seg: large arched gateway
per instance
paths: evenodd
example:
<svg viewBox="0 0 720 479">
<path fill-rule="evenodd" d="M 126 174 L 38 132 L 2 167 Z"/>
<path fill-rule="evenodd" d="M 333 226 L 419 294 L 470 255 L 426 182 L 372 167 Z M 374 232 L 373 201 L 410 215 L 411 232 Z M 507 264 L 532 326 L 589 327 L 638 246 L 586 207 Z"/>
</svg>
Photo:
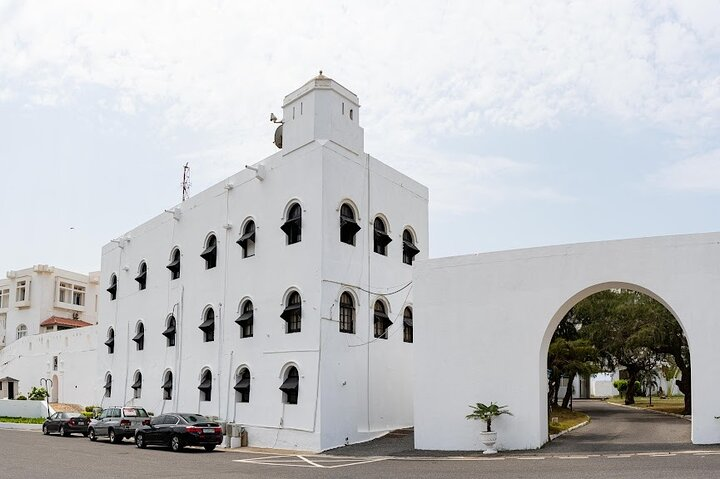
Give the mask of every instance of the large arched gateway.
<svg viewBox="0 0 720 479">
<path fill-rule="evenodd" d="M 594 293 L 611 288 L 627 288 L 647 294 L 665 306 L 681 324 L 687 338 L 692 357 L 692 441 L 697 444 L 720 443 L 720 404 L 717 400 L 720 388 L 720 233 L 712 233 L 565 245 L 436 259 L 419 262 L 415 272 L 415 447 L 421 449 L 480 450 L 479 424 L 465 419 L 469 404 L 492 401 L 508 405 L 514 416 L 503 416 L 493 423 L 499 435 L 498 442 L 503 449 L 531 449 L 539 447 L 547 441 L 547 395 L 546 362 L 549 343 L 557 325 L 572 306 Z"/>
</svg>

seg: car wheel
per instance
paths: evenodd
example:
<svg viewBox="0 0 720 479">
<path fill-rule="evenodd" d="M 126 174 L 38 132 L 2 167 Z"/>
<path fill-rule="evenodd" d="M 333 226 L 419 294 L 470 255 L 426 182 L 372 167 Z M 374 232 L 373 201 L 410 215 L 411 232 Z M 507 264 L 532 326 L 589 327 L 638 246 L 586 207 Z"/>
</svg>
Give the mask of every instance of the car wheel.
<svg viewBox="0 0 720 479">
<path fill-rule="evenodd" d="M 138 448 L 143 449 L 147 447 L 147 445 L 144 438 L 144 434 L 140 433 L 135 436 L 135 443 Z"/>
<path fill-rule="evenodd" d="M 64 436 L 62 437 L 66 437 L 70 436 L 70 434 L 66 429 L 64 426 L 61 426 L 59 430 L 60 435 Z"/>
<path fill-rule="evenodd" d="M 45 435 L 49 435 L 49 433 L 48 429 L 46 425 L 43 425 L 42 428 L 42 433 Z"/>
<path fill-rule="evenodd" d="M 204 447 L 207 452 L 211 452 L 211 451 L 215 450 L 216 446 L 217 445 L 205 445 Z"/>
<path fill-rule="evenodd" d="M 89 428 L 88 434 L 90 441 L 97 441 L 97 436 L 94 429 L 92 427 L 90 430 Z"/>
<path fill-rule="evenodd" d="M 174 452 L 178 452 L 182 450 L 184 446 L 183 445 L 181 439 L 178 435 L 173 435 L 170 442 L 171 448 Z"/>
<path fill-rule="evenodd" d="M 121 442 L 122 440 L 122 436 L 117 436 L 113 428 L 108 431 L 108 436 L 111 443 L 115 443 L 116 444 Z"/>
</svg>

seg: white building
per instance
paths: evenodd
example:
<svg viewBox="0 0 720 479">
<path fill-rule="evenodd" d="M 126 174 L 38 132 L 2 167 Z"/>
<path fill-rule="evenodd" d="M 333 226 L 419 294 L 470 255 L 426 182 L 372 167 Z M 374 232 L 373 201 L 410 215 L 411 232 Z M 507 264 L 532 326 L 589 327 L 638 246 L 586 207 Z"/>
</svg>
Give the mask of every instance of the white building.
<svg viewBox="0 0 720 479">
<path fill-rule="evenodd" d="M 99 273 L 81 274 L 59 269 L 48 265 L 36 265 L 31 268 L 8 272 L 5 279 L 0 280 L 0 379 L 0 398 L 12 398 L 20 394 L 26 394 L 34 386 L 40 386 L 39 379 L 44 378 L 53 379 L 49 390 L 52 401 L 76 402 L 86 398 L 94 370 L 88 375 L 88 365 L 94 366 L 94 351 L 88 350 L 96 344 L 97 302 L 97 290 Z M 72 365 L 81 366 L 80 370 Z"/>
<path fill-rule="evenodd" d="M 321 74 L 284 98 L 283 123 L 276 136 L 279 152 L 236 174 L 132 230 L 103 247 L 101 284 L 108 292 L 100 295 L 97 384 L 105 386 L 103 405 L 136 403 L 157 414 L 166 411 L 195 411 L 247 426 L 250 445 L 317 451 L 373 438 L 413 423 L 411 369 L 413 364 L 411 263 L 428 255 L 428 189 L 363 152 L 358 96 Z"/>
</svg>

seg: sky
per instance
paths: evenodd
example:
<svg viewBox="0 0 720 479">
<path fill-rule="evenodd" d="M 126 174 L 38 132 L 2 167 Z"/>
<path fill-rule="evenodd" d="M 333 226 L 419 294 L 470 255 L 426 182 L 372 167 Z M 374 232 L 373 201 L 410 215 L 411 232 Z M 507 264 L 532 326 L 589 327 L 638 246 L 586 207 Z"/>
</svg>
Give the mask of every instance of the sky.
<svg viewBox="0 0 720 479">
<path fill-rule="evenodd" d="M 588 1 L 289 1 L 57 2 L 0 0 L 0 274 L 42 263 L 85 273 L 99 269 L 102 245 L 181 201 L 182 165 L 190 163 L 191 195 L 276 152 L 269 112 L 281 113 L 282 98 L 322 71 L 360 97 L 366 152 L 430 187 L 430 257 L 548 245 L 635 237 L 720 231 L 720 5 L 716 0 Z"/>
</svg>

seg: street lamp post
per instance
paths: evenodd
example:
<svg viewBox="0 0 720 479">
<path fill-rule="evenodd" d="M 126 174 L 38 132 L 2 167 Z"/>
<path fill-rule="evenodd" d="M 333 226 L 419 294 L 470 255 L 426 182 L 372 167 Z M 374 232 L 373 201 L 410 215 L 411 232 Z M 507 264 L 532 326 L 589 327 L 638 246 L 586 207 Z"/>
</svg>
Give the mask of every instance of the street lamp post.
<svg viewBox="0 0 720 479">
<path fill-rule="evenodd" d="M 47 411 L 47 417 L 51 416 L 50 415 L 49 401 L 50 391 L 52 387 L 53 383 L 52 379 L 48 378 L 41 378 L 40 381 L 40 386 L 45 388 L 47 395 L 45 399 L 46 399 Z"/>
</svg>

